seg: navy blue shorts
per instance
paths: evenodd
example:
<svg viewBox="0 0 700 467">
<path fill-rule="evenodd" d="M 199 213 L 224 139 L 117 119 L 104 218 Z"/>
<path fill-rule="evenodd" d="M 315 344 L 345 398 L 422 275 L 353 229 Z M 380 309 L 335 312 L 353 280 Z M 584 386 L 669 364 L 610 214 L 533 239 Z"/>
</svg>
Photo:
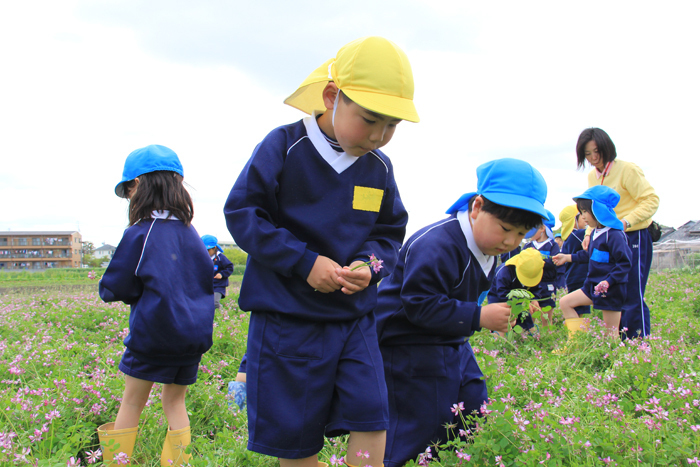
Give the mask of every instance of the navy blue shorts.
<svg viewBox="0 0 700 467">
<path fill-rule="evenodd" d="M 129 349 L 127 348 L 122 356 L 119 366 L 119 370 L 125 374 L 138 379 L 166 384 L 190 385 L 196 383 L 199 363 L 183 366 L 175 367 L 155 365 L 144 363 L 135 358 Z"/>
<path fill-rule="evenodd" d="M 389 395 L 390 419 L 384 463 L 385 467 L 399 467 L 414 459 L 433 443 L 447 441 L 447 431 L 444 424 L 455 424 L 454 434 L 467 427 L 462 426 L 461 419 L 451 411 L 453 404 L 464 403 L 463 415 L 469 415 L 488 400 L 487 387 L 471 347 L 468 341 L 458 346 L 420 345 L 391 346 L 381 347 Z"/>
<path fill-rule="evenodd" d="M 253 312 L 250 319 L 247 354 L 247 376 L 249 440 L 247 449 L 263 454 L 288 459 L 306 458 L 319 452 L 324 446 L 324 436 L 334 436 L 351 431 L 365 432 L 387 430 L 389 422 L 386 386 L 373 313 L 356 320 L 337 322 L 314 322 L 296 318 L 288 314 Z"/>
<path fill-rule="evenodd" d="M 593 303 L 593 308 L 598 310 L 607 311 L 622 311 L 623 304 L 625 303 L 626 291 L 626 284 L 618 284 L 611 286 L 605 296 L 600 295 L 596 296 L 594 292 L 595 286 L 598 285 L 587 280 L 581 289 L 584 293 Z"/>
</svg>

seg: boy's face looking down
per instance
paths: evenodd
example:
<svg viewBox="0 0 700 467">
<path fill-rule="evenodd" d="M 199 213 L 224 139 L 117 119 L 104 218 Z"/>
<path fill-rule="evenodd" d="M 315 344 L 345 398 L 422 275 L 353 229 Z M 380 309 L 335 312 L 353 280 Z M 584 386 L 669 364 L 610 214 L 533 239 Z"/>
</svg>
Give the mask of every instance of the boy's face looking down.
<svg viewBox="0 0 700 467">
<path fill-rule="evenodd" d="M 318 119 L 318 124 L 328 136 L 335 139 L 347 154 L 357 157 L 362 156 L 371 151 L 385 146 L 391 139 L 398 124 L 401 120 L 368 110 L 342 96 L 338 100 L 333 124 L 333 109 L 338 89 L 335 84 L 330 82 L 323 91 L 324 104 L 328 110 Z"/>
<path fill-rule="evenodd" d="M 514 250 L 522 241 L 526 234 L 530 229 L 525 226 L 511 224 L 503 221 L 494 215 L 483 210 L 483 197 L 477 196 L 473 203 L 471 210 L 469 214 L 474 238 L 479 249 L 483 254 L 494 256 L 499 255 Z"/>
</svg>

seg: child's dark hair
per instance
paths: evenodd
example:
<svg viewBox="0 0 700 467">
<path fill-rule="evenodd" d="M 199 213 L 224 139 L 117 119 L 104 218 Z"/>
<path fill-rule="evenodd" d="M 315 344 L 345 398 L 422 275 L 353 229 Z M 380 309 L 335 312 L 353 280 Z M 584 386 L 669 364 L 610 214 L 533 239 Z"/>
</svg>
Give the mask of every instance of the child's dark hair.
<svg viewBox="0 0 700 467">
<path fill-rule="evenodd" d="M 159 211 L 168 210 L 171 216 L 175 217 L 182 221 L 186 226 L 190 226 L 193 216 L 193 204 L 190 196 L 183 184 L 183 177 L 173 171 L 155 171 L 138 176 L 139 182 L 136 192 L 130 199 L 129 212 L 129 226 L 134 225 L 141 220 L 150 218 L 153 211 Z M 124 186 L 125 192 L 129 194 L 135 182 L 129 181 Z"/>
<path fill-rule="evenodd" d="M 520 209 L 497 204 L 492 202 L 482 195 L 480 195 L 483 200 L 482 210 L 492 215 L 502 221 L 515 226 L 521 226 L 529 230 L 533 228 L 538 227 L 543 223 L 542 217 L 536 213 Z M 471 212 L 474 202 L 477 196 L 473 196 L 469 203 L 469 211 Z"/>
<path fill-rule="evenodd" d="M 601 223 L 597 219 L 593 213 L 592 208 L 592 200 L 588 199 L 581 198 L 577 198 L 576 201 L 577 208 L 580 213 L 584 211 L 588 212 L 593 219 L 599 224 Z"/>
<path fill-rule="evenodd" d="M 616 159 L 616 149 L 614 144 L 609 136 L 604 130 L 597 128 L 587 128 L 579 136 L 576 147 L 577 159 L 577 168 L 582 169 L 586 161 L 585 152 L 585 145 L 592 140 L 594 140 L 598 149 L 598 152 L 604 163 L 606 165 Z"/>
</svg>

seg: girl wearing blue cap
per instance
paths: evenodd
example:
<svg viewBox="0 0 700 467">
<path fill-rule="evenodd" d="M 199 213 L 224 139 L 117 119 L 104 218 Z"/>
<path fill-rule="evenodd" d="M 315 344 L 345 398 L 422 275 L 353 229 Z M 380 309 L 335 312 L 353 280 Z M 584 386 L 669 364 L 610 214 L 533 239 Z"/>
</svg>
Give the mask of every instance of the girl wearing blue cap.
<svg viewBox="0 0 700 467">
<path fill-rule="evenodd" d="M 190 443 L 190 427 L 185 402 L 186 387 L 196 382 L 200 358 L 212 345 L 214 306 L 211 259 L 191 222 L 193 215 L 192 199 L 183 184 L 183 169 L 177 155 L 165 146 L 151 145 L 132 152 L 126 160 L 122 179 L 115 189 L 117 195 L 129 200 L 129 224 L 99 285 L 100 296 L 105 302 L 122 301 L 130 305 L 129 334 L 124 340 L 125 350 L 118 368 L 125 374 L 125 389 L 115 422 L 102 425 L 98 429 L 105 465 L 113 465 L 115 454 L 124 453 L 131 458 L 137 434 L 139 419 L 155 381 L 163 384 L 161 401 L 169 425 L 160 461 L 162 466 L 186 464 L 191 456 L 184 451 Z"/>
<path fill-rule="evenodd" d="M 215 303 L 215 308 L 220 309 L 220 300 L 226 296 L 226 291 L 229 284 L 228 277 L 234 272 L 234 265 L 223 253 L 223 248 L 218 244 L 218 240 L 215 236 L 209 235 L 204 235 L 201 238 L 213 262 L 213 280 Z"/>
<path fill-rule="evenodd" d="M 614 210 L 620 199 L 619 194 L 607 186 L 600 185 L 590 188 L 574 199 L 581 214 L 588 226 L 592 228 L 591 241 L 587 249 L 581 250 L 574 254 L 558 254 L 553 259 L 555 264 L 562 265 L 568 262 L 588 262 L 588 275 L 582 288 L 563 297 L 560 301 L 560 307 L 565 318 L 565 323 L 569 333 L 569 339 L 576 332 L 581 331 L 585 320 L 579 317 L 574 307 L 590 305 L 602 311 L 605 324 L 615 336 L 619 331 L 621 311 L 626 295 L 626 287 L 631 266 L 632 253 L 629 247 L 622 223 L 617 217 Z"/>
</svg>

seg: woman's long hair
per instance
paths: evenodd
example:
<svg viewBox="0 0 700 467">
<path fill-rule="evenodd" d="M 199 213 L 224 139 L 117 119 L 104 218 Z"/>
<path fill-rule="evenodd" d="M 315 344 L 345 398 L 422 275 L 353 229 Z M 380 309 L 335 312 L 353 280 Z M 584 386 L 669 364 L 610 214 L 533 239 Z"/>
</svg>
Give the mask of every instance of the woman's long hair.
<svg viewBox="0 0 700 467">
<path fill-rule="evenodd" d="M 193 205 L 192 200 L 183 183 L 183 177 L 173 171 L 156 171 L 138 176 L 139 182 L 136 192 L 130 197 L 129 214 L 129 227 L 142 220 L 151 218 L 152 211 L 159 211 L 168 210 L 171 216 L 175 217 L 182 221 L 186 226 L 190 226 L 193 216 Z M 125 183 L 125 192 L 129 194 L 135 184 L 135 180 Z"/>
</svg>

